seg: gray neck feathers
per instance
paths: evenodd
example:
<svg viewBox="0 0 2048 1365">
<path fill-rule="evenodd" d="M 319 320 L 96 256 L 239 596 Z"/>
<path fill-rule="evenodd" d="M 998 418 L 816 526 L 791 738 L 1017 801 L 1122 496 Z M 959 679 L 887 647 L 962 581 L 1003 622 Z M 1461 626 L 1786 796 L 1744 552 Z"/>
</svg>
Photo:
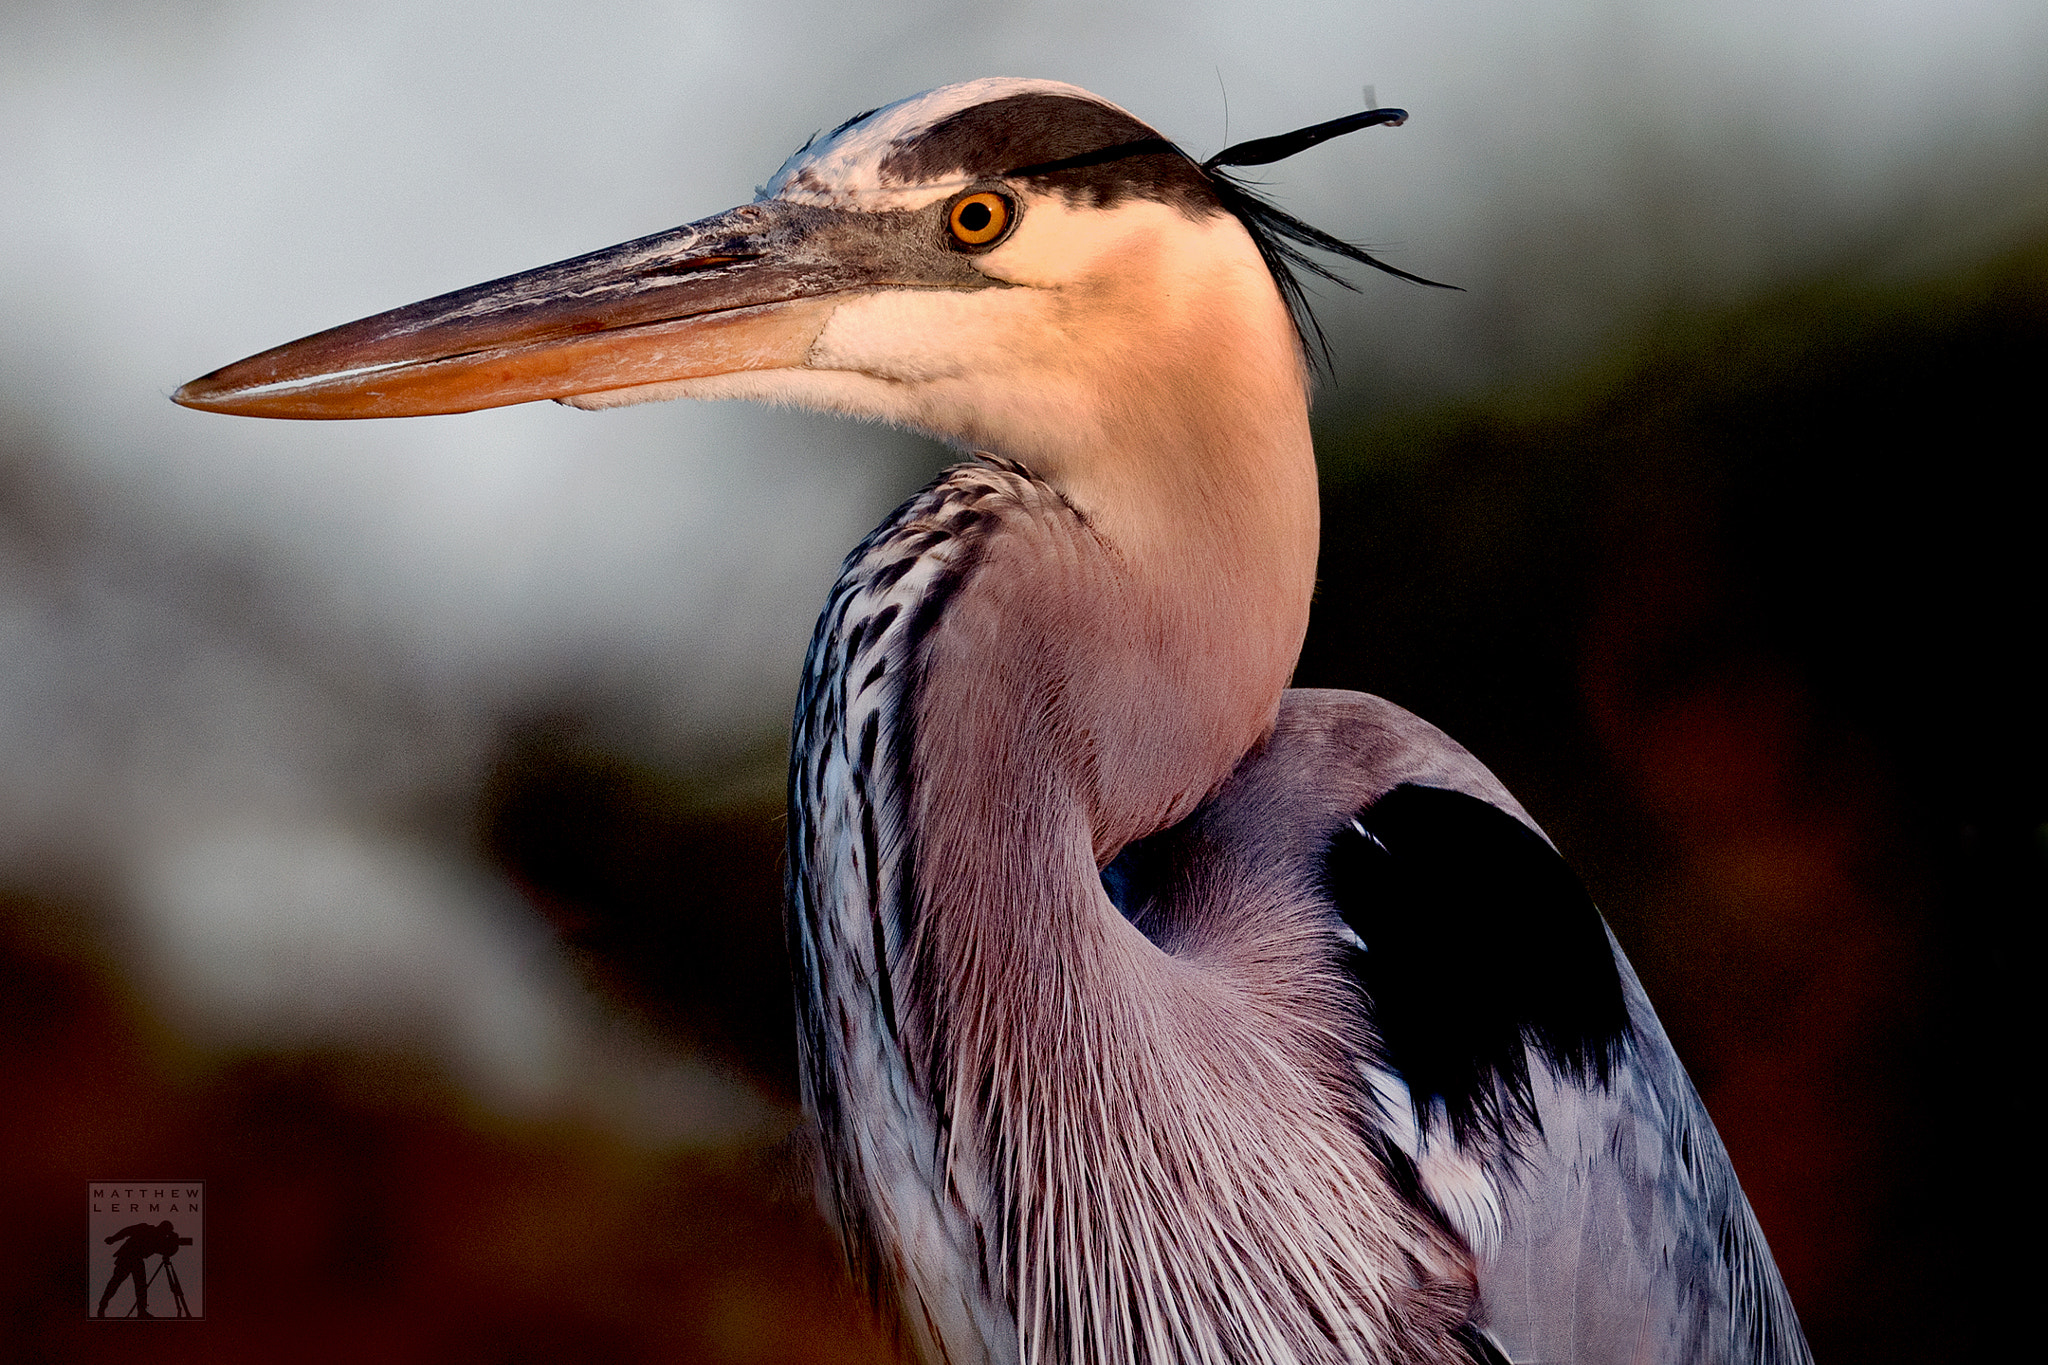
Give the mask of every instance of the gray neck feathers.
<svg viewBox="0 0 2048 1365">
<path fill-rule="evenodd" d="M 902 510 L 851 557 L 813 641 L 792 766 L 792 951 L 800 980 L 807 1090 L 824 1132 L 829 1185 L 851 1245 L 877 1269 L 897 1266 L 908 1330 L 955 1360 L 1456 1360 L 1448 1340 L 1471 1291 L 1469 1266 L 1442 1235 L 1412 1219 L 1376 1162 L 1364 1157 L 1344 1061 L 1356 1041 L 1325 940 L 1299 900 L 1260 886 L 1206 938 L 1168 956 L 1119 916 L 1101 888 L 1097 868 L 1125 840 L 1181 818 L 1228 774 L 1211 759 L 1177 767 L 1179 753 L 1244 752 L 1260 731 L 1218 741 L 1172 701 L 1202 642 L 1160 627 L 1158 605 L 1057 493 L 1012 467 L 956 469 Z M 1139 715 L 1117 714 L 1115 696 L 1137 696 Z M 1104 826 L 1136 820 L 1102 849 Z"/>
</svg>

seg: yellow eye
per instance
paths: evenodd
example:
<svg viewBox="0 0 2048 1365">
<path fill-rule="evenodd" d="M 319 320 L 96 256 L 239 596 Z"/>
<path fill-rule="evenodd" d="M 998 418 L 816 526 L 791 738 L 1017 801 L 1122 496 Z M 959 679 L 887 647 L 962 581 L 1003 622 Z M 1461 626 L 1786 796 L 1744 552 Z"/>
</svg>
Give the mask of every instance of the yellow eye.
<svg viewBox="0 0 2048 1365">
<path fill-rule="evenodd" d="M 954 204 L 949 215 L 949 226 L 955 241 L 964 246 L 977 247 L 991 244 L 1001 237 L 1009 225 L 1012 214 L 1011 206 L 1005 197 L 993 192 L 978 192 L 964 197 Z"/>
</svg>

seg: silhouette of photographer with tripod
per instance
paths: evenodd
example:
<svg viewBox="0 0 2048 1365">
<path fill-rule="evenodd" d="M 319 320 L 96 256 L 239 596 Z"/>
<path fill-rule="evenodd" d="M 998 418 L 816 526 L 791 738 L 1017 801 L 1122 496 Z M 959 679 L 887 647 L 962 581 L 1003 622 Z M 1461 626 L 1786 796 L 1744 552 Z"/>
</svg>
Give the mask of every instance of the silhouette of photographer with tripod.
<svg viewBox="0 0 2048 1365">
<path fill-rule="evenodd" d="M 194 1238 L 179 1236 L 172 1221 L 165 1220 L 158 1224 L 138 1223 L 119 1230 L 104 1239 L 107 1244 L 124 1242 L 115 1253 L 113 1273 L 100 1298 L 97 1315 L 104 1319 L 110 1301 L 124 1279 L 133 1278 L 135 1285 L 135 1304 L 131 1316 L 153 1318 L 147 1307 L 147 1292 L 157 1273 L 162 1273 L 176 1306 L 178 1318 L 191 1316 L 172 1258 L 182 1246 L 192 1244 Z M 149 1256 L 162 1257 L 156 1271 L 144 1275 Z"/>
</svg>

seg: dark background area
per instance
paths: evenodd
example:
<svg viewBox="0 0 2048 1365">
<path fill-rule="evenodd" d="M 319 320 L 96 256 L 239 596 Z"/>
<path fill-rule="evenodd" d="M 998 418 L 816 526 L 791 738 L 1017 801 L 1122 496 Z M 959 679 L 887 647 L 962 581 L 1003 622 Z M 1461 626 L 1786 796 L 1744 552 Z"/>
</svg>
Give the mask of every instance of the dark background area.
<svg viewBox="0 0 2048 1365">
<path fill-rule="evenodd" d="M 1413 427 L 1332 443 L 1322 594 L 1300 680 L 1373 689 L 1437 721 L 1492 765 L 1573 858 L 1636 964 L 1731 1150 L 1822 1361 L 1964 1359 L 1987 1344 L 1953 1313 L 1973 1277 L 1974 1249 L 2000 1244 L 1994 1207 L 1957 1194 L 1969 1097 L 1988 1095 L 2008 1058 L 2002 1005 L 2018 998 L 2017 946 L 2048 890 L 2048 807 L 2042 710 L 2039 374 L 2048 355 L 2048 242 L 1974 269 L 1911 285 L 1800 284 L 1733 313 L 1668 317 L 1644 349 L 1526 412 L 1454 411 Z"/>
<path fill-rule="evenodd" d="M 2048 366 L 2048 238 L 1964 266 L 1904 279 L 1854 270 L 1792 283 L 1740 307 L 1672 309 L 1645 336 L 1564 382 L 1362 421 L 1324 416 L 1325 540 L 1321 592 L 1299 682 L 1376 691 L 1436 721 L 1498 771 L 1579 867 L 1630 953 L 1725 1137 L 1823 1362 L 1961 1360 L 1981 1353 L 1981 1266 L 2003 1243 L 1975 1166 L 2000 1150 L 1973 1133 L 1995 1104 L 2025 935 L 2043 905 L 2048 823 L 2041 712 L 2040 376 Z M 610 1360 L 858 1360 L 883 1354 L 844 1287 L 791 1140 L 667 1146 L 628 1139 L 587 1116 L 509 1117 L 477 1102 L 424 1045 L 221 1048 L 187 1038 L 133 978 L 109 887 L 90 873 L 0 895 L 0 1146 L 17 1200 L 0 1256 L 0 1354 L 15 1359 Z M 781 815 L 772 800 L 711 798 L 704 775 L 628 752 L 571 706 L 499 717 L 488 760 L 433 815 L 542 914 L 605 1010 L 793 1104 L 792 1046 L 779 924 Z M 148 1327 L 80 1321 L 83 1185 L 115 1174 L 209 1179 L 208 1322 Z M 0 484 L 0 512 L 18 519 L 22 497 Z"/>
</svg>

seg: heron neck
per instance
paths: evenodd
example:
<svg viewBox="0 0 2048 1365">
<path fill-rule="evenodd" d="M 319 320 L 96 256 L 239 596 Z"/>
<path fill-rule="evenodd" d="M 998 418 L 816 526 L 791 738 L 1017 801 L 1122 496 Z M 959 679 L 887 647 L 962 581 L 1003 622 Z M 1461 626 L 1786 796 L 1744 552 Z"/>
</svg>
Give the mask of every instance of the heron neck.
<svg viewBox="0 0 2048 1365">
<path fill-rule="evenodd" d="M 1028 1354 L 1102 1360 L 1171 1357 L 1160 1323 L 1186 1323 L 1196 1338 L 1226 1331 L 1234 1303 L 1296 1301 L 1283 1256 L 1231 1258 L 1192 1230 L 1173 1192 L 1187 1192 L 1232 1229 L 1295 1229 L 1330 1242 L 1299 1261 L 1381 1285 L 1408 1285 L 1415 1265 L 1398 1249 L 1342 1241 L 1398 1201 L 1370 1168 L 1339 1189 L 1305 1153 L 1343 1150 L 1356 1139 L 1335 1051 L 1345 1016 L 1322 971 L 1317 936 L 1253 888 L 1206 941 L 1164 952 L 1117 912 L 1097 874 L 1122 845 L 1188 815 L 1267 734 L 1301 639 L 1313 569 L 1313 476 L 1304 427 L 1237 468 L 1205 468 L 1202 493 L 1167 498 L 1149 515 L 1020 478 L 981 503 L 972 558 L 918 654 L 909 728 L 907 902 L 900 1041 L 910 1074 L 943 1116 L 944 1161 L 963 1186 L 989 1192 L 988 1272 L 1003 1285 Z M 1248 1113 L 1279 1114 L 1287 1142 L 1244 1141 Z M 1345 1328 L 1367 1343 L 1386 1330 L 1352 1312 Z M 1086 1333 L 1144 1339 L 1063 1349 Z M 1046 1248 L 1089 1247 L 1099 1260 L 1048 1254 Z M 1334 1281 L 1313 1292 L 1345 1303 Z"/>
<path fill-rule="evenodd" d="M 1097 740 L 1083 753 L 1046 753 L 1047 765 L 1091 764 L 1093 844 L 1098 860 L 1190 812 L 1271 729 L 1280 697 L 1298 660 L 1313 593 L 1319 528 L 1316 476 L 1305 403 L 1292 365 L 1265 387 L 1187 395 L 1172 423 L 1150 420 L 1107 431 L 1116 453 L 1061 470 L 1049 480 L 1084 521 L 1092 540 L 1073 565 L 1046 557 L 1033 566 L 1039 577 L 1071 581 L 1080 594 L 1035 662 L 1047 676 L 1068 677 L 1069 723 Z"/>
<path fill-rule="evenodd" d="M 1313 583 L 1318 524 L 1313 453 L 1299 389 L 1289 405 L 1243 404 L 1270 419 L 1158 431 L 1090 465 L 1090 474 L 1029 483 L 981 532 L 976 564 L 924 645 L 914 721 L 917 795 L 910 822 L 920 848 L 1009 848 L 1001 868 L 1016 884 L 996 891 L 985 867 L 958 885 L 923 888 L 940 915 L 1016 917 L 1019 906 L 1054 900 L 1048 881 L 1069 875 L 1098 902 L 1076 907 L 1081 915 L 1107 908 L 1093 874 L 1126 844 L 1183 819 L 1269 733 L 1304 636 Z"/>
</svg>

